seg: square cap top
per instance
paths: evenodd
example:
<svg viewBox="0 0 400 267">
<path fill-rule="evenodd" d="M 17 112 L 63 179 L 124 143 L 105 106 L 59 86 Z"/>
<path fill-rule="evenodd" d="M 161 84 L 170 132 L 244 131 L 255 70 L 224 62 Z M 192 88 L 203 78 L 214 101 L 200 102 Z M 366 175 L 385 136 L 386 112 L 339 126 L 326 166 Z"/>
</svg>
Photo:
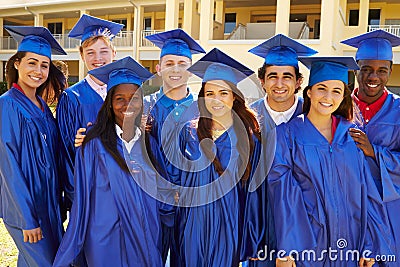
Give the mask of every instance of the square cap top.
<svg viewBox="0 0 400 267">
<path fill-rule="evenodd" d="M 160 59 L 162 56 L 170 54 L 171 55 L 184 56 L 191 59 L 192 58 L 192 54 L 205 53 L 204 49 L 190 36 L 184 31 L 180 29 L 174 29 L 174 30 L 158 33 L 151 35 L 145 37 L 154 44 L 161 49 Z"/>
<path fill-rule="evenodd" d="M 89 38 L 93 36 L 104 36 L 112 40 L 119 32 L 125 25 L 105 20 L 85 14 L 83 14 L 78 21 L 74 26 L 68 35 L 70 38 L 80 39 L 82 43 Z"/>
<path fill-rule="evenodd" d="M 203 79 L 203 82 L 207 82 L 213 80 L 221 80 L 228 81 L 236 85 L 242 80 L 255 73 L 254 72 L 234 59 L 224 53 L 216 48 L 214 48 L 198 61 L 194 64 L 187 70 L 192 73 L 193 73 Z"/>
<path fill-rule="evenodd" d="M 282 34 L 277 34 L 259 45 L 249 50 L 252 53 L 265 59 L 265 64 L 269 65 L 282 66 L 292 66 L 298 69 L 298 56 L 309 56 L 313 55 L 318 52 Z"/>
<path fill-rule="evenodd" d="M 150 72 L 131 57 L 129 56 L 124 58 L 87 72 L 92 75 L 101 81 L 107 84 L 107 91 L 116 86 L 120 84 L 135 84 L 141 87 L 142 83 L 151 78 L 154 75 Z"/>
<path fill-rule="evenodd" d="M 353 57 L 347 57 L 343 56 L 341 57 L 299 57 L 299 61 L 303 63 L 306 67 L 310 69 L 309 81 L 308 85 L 312 86 L 320 82 L 330 80 L 338 80 L 342 81 L 346 84 L 348 84 L 348 70 L 358 70 L 359 68 L 356 62 Z"/>
<path fill-rule="evenodd" d="M 365 33 L 343 41 L 341 43 L 357 48 L 356 56 L 356 60 L 386 60 L 393 61 L 393 56 L 392 47 L 399 46 L 400 44 L 400 38 L 397 36 L 382 30 L 378 30 L 366 33 Z"/>
<path fill-rule="evenodd" d="M 56 40 L 47 28 L 43 27 L 23 26 L 3 26 L 18 43 L 19 43 L 17 51 L 30 52 L 45 56 L 51 59 L 51 54 L 64 55 L 68 54 L 64 50 Z"/>
</svg>

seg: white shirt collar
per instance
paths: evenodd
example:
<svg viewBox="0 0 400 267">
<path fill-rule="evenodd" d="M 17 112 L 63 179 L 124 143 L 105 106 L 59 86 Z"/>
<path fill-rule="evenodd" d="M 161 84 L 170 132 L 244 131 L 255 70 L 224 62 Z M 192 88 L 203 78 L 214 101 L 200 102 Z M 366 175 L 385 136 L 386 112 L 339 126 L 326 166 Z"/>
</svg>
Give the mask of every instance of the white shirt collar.
<svg viewBox="0 0 400 267">
<path fill-rule="evenodd" d="M 267 110 L 270 115 L 274 121 L 276 125 L 280 125 L 281 123 L 285 123 L 289 121 L 292 117 L 296 110 L 298 102 L 298 98 L 296 94 L 295 96 L 295 101 L 294 103 L 288 110 L 281 112 L 273 110 L 269 105 L 267 99 L 267 97 L 264 98 L 264 103 Z"/>
<path fill-rule="evenodd" d="M 85 78 L 88 83 L 94 90 L 97 93 L 101 96 L 104 101 L 107 95 L 107 86 L 106 84 L 102 85 L 97 84 L 91 77 L 89 74 L 85 77 Z"/>
<path fill-rule="evenodd" d="M 142 133 L 141 132 L 139 128 L 140 127 L 136 127 L 136 129 L 135 136 L 128 142 L 125 141 L 122 137 L 123 130 L 116 124 L 115 123 L 115 127 L 117 135 L 122 141 L 125 146 L 125 147 L 130 154 L 133 147 L 136 142 L 140 137 Z"/>
</svg>

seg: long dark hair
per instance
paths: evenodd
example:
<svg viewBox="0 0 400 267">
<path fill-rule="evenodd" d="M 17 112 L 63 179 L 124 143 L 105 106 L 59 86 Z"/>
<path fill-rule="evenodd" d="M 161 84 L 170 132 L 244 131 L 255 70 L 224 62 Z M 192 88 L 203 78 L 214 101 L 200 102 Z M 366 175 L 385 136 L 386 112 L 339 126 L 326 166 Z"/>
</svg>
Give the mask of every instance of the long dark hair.
<svg viewBox="0 0 400 267">
<path fill-rule="evenodd" d="M 248 144 L 250 145 L 250 149 L 247 148 L 247 142 L 239 142 L 236 144 L 240 157 L 247 157 L 242 159 L 242 162 L 247 162 L 247 166 L 239 166 L 239 173 L 243 173 L 241 180 L 243 183 L 247 181 L 251 172 L 251 166 L 250 157 L 254 150 L 254 145 L 253 134 L 260 140 L 261 138 L 259 126 L 254 112 L 247 106 L 243 95 L 232 82 L 225 81 L 231 89 L 235 98 L 233 104 L 232 111 L 238 114 L 233 116 L 233 124 L 234 130 L 238 137 L 238 140 L 248 139 Z M 212 140 L 212 126 L 213 122 L 211 114 L 207 109 L 205 105 L 205 83 L 203 83 L 198 96 L 198 106 L 200 113 L 197 129 L 197 133 L 201 147 L 208 159 L 212 161 L 215 169 L 220 176 L 224 170 L 218 158 L 214 154 L 210 145 L 200 141 L 207 138 Z"/>
<path fill-rule="evenodd" d="M 344 97 L 341 103 L 337 109 L 333 113 L 333 115 L 338 115 L 350 121 L 353 119 L 353 103 L 351 95 L 351 92 L 347 84 L 343 82 L 344 86 Z M 308 86 L 304 89 L 303 94 L 304 101 L 303 106 L 303 113 L 308 114 L 309 111 L 311 106 L 311 101 L 308 95 L 307 94 L 308 90 L 310 90 L 312 86 Z"/>
<path fill-rule="evenodd" d="M 86 136 L 82 145 L 82 155 L 84 155 L 84 150 L 87 143 L 91 140 L 95 138 L 100 138 L 101 141 L 106 150 L 114 159 L 121 168 L 129 173 L 129 169 L 123 157 L 119 152 L 117 148 L 117 143 L 118 137 L 115 128 L 116 121 L 115 120 L 115 116 L 112 105 L 112 100 L 116 90 L 117 86 L 113 86 L 107 94 L 106 98 L 97 116 L 95 124 L 91 127 Z M 140 112 L 136 118 L 134 123 L 136 127 L 141 127 L 141 119 L 143 111 L 143 104 Z M 143 100 L 143 92 L 140 88 L 136 91 L 141 94 Z"/>
<path fill-rule="evenodd" d="M 46 81 L 47 85 L 45 87 L 41 87 L 36 91 L 38 95 L 40 95 L 43 99 L 48 105 L 56 104 L 62 92 L 68 87 L 67 78 L 61 70 L 55 66 L 53 62 L 51 62 L 50 67 L 50 72 L 51 72 L 55 74 L 51 76 L 50 75 L 48 80 Z"/>
<path fill-rule="evenodd" d="M 52 101 L 56 101 L 61 93 L 65 87 L 61 85 L 59 81 L 63 81 L 65 78 L 62 72 L 50 61 L 48 79 L 36 89 L 36 94 L 42 97 L 43 92 L 46 91 L 46 95 L 44 98 L 45 101 L 49 100 L 51 95 Z M 19 62 L 25 57 L 27 52 L 20 51 L 15 54 L 7 61 L 5 69 L 6 69 L 6 78 L 9 90 L 11 88 L 13 83 L 18 83 L 18 77 L 19 79 L 18 71 L 15 67 L 15 62 Z M 50 83 L 57 86 L 49 86 Z M 50 88 L 50 90 L 45 90 L 46 88 Z"/>
</svg>

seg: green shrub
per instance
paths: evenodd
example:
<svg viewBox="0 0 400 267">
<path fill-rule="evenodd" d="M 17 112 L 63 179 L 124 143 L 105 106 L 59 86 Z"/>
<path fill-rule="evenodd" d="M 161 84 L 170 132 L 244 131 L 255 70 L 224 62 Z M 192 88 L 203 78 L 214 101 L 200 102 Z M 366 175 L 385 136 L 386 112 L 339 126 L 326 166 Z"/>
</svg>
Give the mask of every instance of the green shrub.
<svg viewBox="0 0 400 267">
<path fill-rule="evenodd" d="M 7 91 L 8 90 L 7 86 L 7 82 L 0 82 L 0 95 L 1 95 Z"/>
</svg>

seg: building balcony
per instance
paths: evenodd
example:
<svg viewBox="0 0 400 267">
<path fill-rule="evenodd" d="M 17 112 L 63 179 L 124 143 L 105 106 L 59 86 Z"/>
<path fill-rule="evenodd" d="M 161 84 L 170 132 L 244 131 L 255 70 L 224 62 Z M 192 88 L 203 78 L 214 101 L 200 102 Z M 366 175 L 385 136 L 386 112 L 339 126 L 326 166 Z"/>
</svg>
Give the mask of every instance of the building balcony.
<svg viewBox="0 0 400 267">
<path fill-rule="evenodd" d="M 383 30 L 390 33 L 400 37 L 400 25 L 369 25 L 368 27 L 368 31 L 381 30 Z"/>
<path fill-rule="evenodd" d="M 274 22 L 270 22 L 268 23 L 247 23 L 246 25 L 240 24 L 227 36 L 226 40 L 247 40 L 266 39 L 270 38 L 275 35 L 275 31 L 276 23 Z M 289 22 L 289 37 L 296 39 L 309 39 L 310 26 L 306 22 Z"/>
<path fill-rule="evenodd" d="M 116 47 L 133 47 L 134 43 L 135 33 L 134 31 L 122 31 L 114 38 L 113 42 Z M 60 44 L 64 49 L 74 49 L 80 45 L 80 40 L 68 37 L 68 34 L 53 34 L 54 37 Z M 6 36 L 4 37 L 0 37 L 0 50 L 16 50 L 18 45 L 16 41 L 10 36 Z"/>
</svg>

